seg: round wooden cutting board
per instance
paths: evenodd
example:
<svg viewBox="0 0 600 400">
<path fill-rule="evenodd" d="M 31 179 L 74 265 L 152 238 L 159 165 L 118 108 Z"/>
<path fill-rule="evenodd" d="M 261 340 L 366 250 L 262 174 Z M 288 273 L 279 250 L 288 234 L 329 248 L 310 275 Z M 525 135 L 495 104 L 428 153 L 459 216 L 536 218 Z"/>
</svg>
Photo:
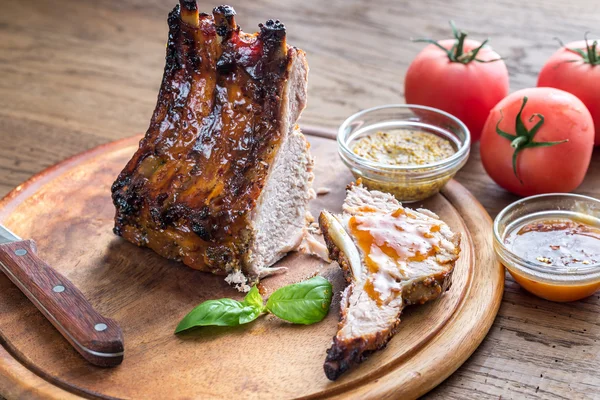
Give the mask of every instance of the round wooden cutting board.
<svg viewBox="0 0 600 400">
<path fill-rule="evenodd" d="M 329 314 L 323 322 L 309 326 L 294 326 L 268 315 L 248 325 L 232 328 L 206 327 L 176 337 L 173 332 L 179 320 L 196 305 L 205 300 L 224 297 L 243 297 L 219 277 L 196 271 L 160 257 L 150 250 L 137 247 L 112 234 L 114 210 L 109 194 L 112 182 L 136 149 L 139 136 L 100 147 L 72 158 L 40 174 L 17 188 L 0 202 L 0 221 L 22 237 L 36 239 L 40 256 L 79 287 L 99 312 L 118 321 L 125 337 L 125 359 L 121 366 L 110 369 L 97 368 L 84 361 L 14 285 L 0 273 L 0 393 L 8 398 L 41 398 L 64 399 L 75 397 L 156 399 L 187 398 L 243 398 L 264 399 L 334 397 L 354 396 L 358 398 L 413 398 L 425 393 L 445 379 L 464 362 L 483 340 L 497 313 L 503 292 L 504 272 L 493 253 L 490 217 L 474 197 L 456 181 L 450 182 L 440 195 L 410 206 L 428 208 L 437 213 L 453 230 L 462 233 L 461 256 L 456 265 L 451 289 L 437 300 L 424 305 L 408 308 L 403 315 L 399 331 L 384 350 L 371 355 L 366 361 L 334 382 L 327 380 L 323 371 L 323 361 L 337 327 L 342 276 L 338 267 L 304 254 L 292 254 L 278 263 L 289 267 L 289 273 L 262 281 L 267 293 L 285 284 L 296 282 L 318 272 L 331 280 L 336 294 Z M 316 129 L 304 129 L 312 145 L 311 150 L 316 159 L 315 188 L 326 187 L 332 191 L 312 201 L 311 210 L 315 216 L 324 208 L 340 212 L 346 186 L 353 178 L 337 156 L 337 145 L 329 132 Z"/>
</svg>

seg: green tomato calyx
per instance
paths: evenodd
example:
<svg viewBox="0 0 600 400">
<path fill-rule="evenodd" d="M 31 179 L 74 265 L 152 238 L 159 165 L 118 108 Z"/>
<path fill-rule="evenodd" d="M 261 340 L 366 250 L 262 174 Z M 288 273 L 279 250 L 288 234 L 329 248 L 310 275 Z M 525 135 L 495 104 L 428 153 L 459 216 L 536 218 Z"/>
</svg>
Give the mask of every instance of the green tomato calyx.
<svg viewBox="0 0 600 400">
<path fill-rule="evenodd" d="M 586 49 L 575 49 L 566 47 L 562 41 L 558 38 L 555 38 L 563 48 L 564 48 L 568 51 L 578 55 L 582 58 L 579 59 L 569 60 L 565 62 L 575 62 L 582 61 L 593 66 L 600 65 L 600 48 L 598 48 L 598 41 L 594 40 L 590 46 L 587 35 L 588 36 L 589 32 L 586 32 L 584 36 L 585 41 L 586 45 Z"/>
<path fill-rule="evenodd" d="M 439 48 L 447 54 L 450 61 L 465 64 L 467 64 L 473 61 L 484 63 L 493 62 L 503 60 L 500 58 L 489 60 L 482 60 L 477 57 L 482 48 L 489 42 L 489 38 L 483 41 L 479 47 L 465 53 L 464 47 L 464 43 L 467 36 L 467 32 L 457 29 L 453 20 L 449 22 L 452 29 L 453 35 L 456 41 L 452 47 L 448 49 L 439 44 L 439 42 L 429 38 L 411 39 L 414 42 L 421 42 L 433 44 Z"/>
<path fill-rule="evenodd" d="M 568 142 L 568 139 L 559 141 L 541 142 L 534 141 L 534 137 L 543 125 L 545 121 L 544 115 L 538 113 L 532 114 L 528 121 L 532 122 L 537 116 L 538 122 L 529 130 L 527 129 L 522 119 L 522 115 L 524 108 L 528 101 L 528 97 L 524 95 L 521 107 L 516 117 L 515 126 L 516 134 L 512 134 L 502 131 L 499 126 L 504 118 L 504 116 L 501 109 L 500 112 L 501 116 L 496 125 L 496 133 L 501 136 L 511 141 L 511 147 L 515 149 L 512 159 L 513 172 L 522 185 L 523 183 L 518 173 L 517 166 L 517 161 L 519 153 L 527 148 L 544 147 L 548 147 Z"/>
</svg>

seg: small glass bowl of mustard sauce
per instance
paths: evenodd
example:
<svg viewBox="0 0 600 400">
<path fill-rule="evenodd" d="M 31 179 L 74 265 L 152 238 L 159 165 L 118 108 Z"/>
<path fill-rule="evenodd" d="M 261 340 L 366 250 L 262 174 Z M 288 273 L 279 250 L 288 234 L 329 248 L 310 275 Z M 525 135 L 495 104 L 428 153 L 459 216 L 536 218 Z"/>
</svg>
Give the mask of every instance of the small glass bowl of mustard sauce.
<svg viewBox="0 0 600 400">
<path fill-rule="evenodd" d="M 408 203 L 422 200 L 435 194 L 446 184 L 467 161 L 470 149 L 470 134 L 467 127 L 457 118 L 441 110 L 419 105 L 386 105 L 365 110 L 351 116 L 339 128 L 337 138 L 340 157 L 356 178 L 360 178 L 363 184 L 370 189 L 391 193 L 400 201 Z"/>
<path fill-rule="evenodd" d="M 571 194 L 544 194 L 525 198 L 510 205 L 499 213 L 494 222 L 494 247 L 499 259 L 522 288 L 544 299 L 559 302 L 575 301 L 591 295 L 600 289 L 600 200 L 581 195 Z"/>
</svg>

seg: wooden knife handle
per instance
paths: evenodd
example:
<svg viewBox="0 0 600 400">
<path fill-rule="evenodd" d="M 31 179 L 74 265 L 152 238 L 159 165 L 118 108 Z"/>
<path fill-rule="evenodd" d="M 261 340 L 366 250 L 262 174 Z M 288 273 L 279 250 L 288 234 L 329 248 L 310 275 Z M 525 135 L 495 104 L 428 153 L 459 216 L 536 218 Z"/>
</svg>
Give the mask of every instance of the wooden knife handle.
<svg viewBox="0 0 600 400">
<path fill-rule="evenodd" d="M 36 255 L 36 246 L 34 241 L 30 240 L 0 244 L 0 268 L 9 278 L 31 301 L 86 360 L 95 365 L 106 367 L 115 366 L 123 361 L 124 347 L 121 329 L 114 320 L 104 317 L 95 310 L 81 292 L 68 280 L 53 269 Z"/>
</svg>

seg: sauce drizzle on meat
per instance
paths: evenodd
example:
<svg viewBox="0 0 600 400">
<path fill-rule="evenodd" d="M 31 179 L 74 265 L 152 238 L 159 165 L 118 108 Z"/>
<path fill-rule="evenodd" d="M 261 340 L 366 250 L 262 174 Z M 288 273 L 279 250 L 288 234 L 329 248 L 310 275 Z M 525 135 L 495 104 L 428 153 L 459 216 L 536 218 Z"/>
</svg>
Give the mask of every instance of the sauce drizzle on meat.
<svg viewBox="0 0 600 400">
<path fill-rule="evenodd" d="M 440 227 L 438 221 L 417 219 L 410 210 L 400 208 L 393 212 L 385 214 L 368 212 L 364 215 L 355 215 L 350 218 L 348 225 L 350 231 L 364 255 L 364 261 L 370 273 L 365 282 L 365 291 L 380 305 L 390 300 L 400 291 L 399 280 L 406 279 L 408 275 L 406 269 L 410 261 L 422 261 L 436 254 L 440 251 L 439 239 L 435 239 L 433 232 L 439 231 Z"/>
</svg>

